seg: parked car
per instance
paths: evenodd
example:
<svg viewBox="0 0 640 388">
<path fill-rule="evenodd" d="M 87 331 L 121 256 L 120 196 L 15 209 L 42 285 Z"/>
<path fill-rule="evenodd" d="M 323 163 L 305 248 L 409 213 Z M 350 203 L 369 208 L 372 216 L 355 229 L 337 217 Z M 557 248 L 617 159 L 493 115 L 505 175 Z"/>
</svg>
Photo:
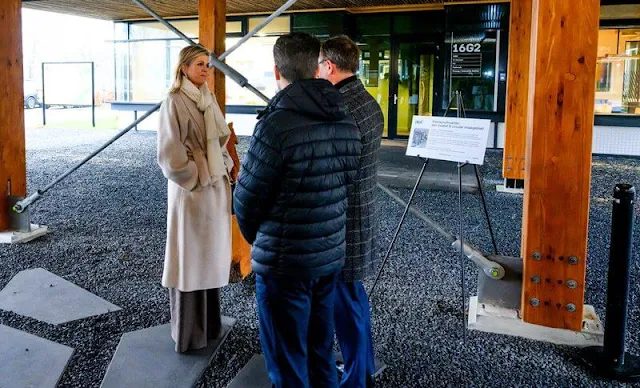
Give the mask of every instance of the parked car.
<svg viewBox="0 0 640 388">
<path fill-rule="evenodd" d="M 40 90 L 35 82 L 31 81 L 25 80 L 24 85 L 24 107 L 28 109 L 32 109 L 41 106 L 42 101 L 41 96 Z"/>
</svg>

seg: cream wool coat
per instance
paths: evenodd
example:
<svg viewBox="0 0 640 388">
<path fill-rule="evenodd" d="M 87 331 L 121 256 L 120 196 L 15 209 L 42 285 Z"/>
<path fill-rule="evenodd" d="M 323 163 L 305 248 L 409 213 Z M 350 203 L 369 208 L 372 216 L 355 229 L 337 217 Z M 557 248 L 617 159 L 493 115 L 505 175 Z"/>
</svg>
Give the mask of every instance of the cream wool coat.
<svg viewBox="0 0 640 388">
<path fill-rule="evenodd" d="M 231 238 L 231 192 L 228 176 L 218 180 L 213 186 L 202 186 L 199 182 L 207 182 L 206 178 L 209 172 L 206 159 L 206 128 L 203 114 L 189 97 L 181 91 L 176 93 L 170 93 L 161 107 L 157 144 L 157 155 L 158 163 L 168 181 L 167 237 L 162 285 L 169 288 L 175 288 L 183 292 L 223 287 L 228 284 L 230 271 L 232 251 Z M 223 157 L 228 172 L 233 166 L 233 162 L 223 145 Z"/>
</svg>

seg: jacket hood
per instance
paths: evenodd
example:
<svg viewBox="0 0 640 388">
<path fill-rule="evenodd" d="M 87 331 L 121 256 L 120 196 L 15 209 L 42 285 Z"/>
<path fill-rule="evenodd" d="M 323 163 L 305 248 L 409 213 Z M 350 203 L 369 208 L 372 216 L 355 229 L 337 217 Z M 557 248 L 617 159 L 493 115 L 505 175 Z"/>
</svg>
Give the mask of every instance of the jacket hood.
<svg viewBox="0 0 640 388">
<path fill-rule="evenodd" d="M 322 120 L 337 121 L 344 119 L 347 115 L 343 96 L 329 81 L 321 79 L 309 79 L 305 80 L 301 80 L 291 84 L 274 96 L 264 111 L 260 113 L 259 118 L 275 110 L 287 110 L 296 112 L 300 114 Z"/>
</svg>

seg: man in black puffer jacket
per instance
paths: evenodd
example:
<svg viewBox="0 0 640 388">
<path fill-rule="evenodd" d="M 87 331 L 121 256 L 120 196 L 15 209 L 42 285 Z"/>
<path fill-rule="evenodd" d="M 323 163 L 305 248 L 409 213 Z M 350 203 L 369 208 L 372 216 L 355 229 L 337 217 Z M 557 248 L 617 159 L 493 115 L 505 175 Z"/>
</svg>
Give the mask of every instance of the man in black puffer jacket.
<svg viewBox="0 0 640 388">
<path fill-rule="evenodd" d="M 354 123 L 347 115 L 343 97 L 329 81 L 317 79 L 320 42 L 308 34 L 293 33 L 279 38 L 274 46 L 275 72 L 280 91 L 260 115 L 248 152 L 243 161 L 234 195 L 234 207 L 243 236 L 252 244 L 252 268 L 256 273 L 256 286 L 261 342 L 272 385 L 278 387 L 338 386 L 332 345 L 334 332 L 333 293 L 345 260 L 346 211 L 348 206 L 347 188 L 355 179 L 361 151 L 360 134 Z"/>
</svg>

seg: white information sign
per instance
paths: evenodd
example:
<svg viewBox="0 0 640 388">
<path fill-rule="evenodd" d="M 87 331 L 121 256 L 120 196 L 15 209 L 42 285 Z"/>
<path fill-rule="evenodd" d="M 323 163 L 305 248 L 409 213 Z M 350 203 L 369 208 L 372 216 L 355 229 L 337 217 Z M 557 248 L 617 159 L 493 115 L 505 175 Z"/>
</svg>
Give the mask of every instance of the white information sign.
<svg viewBox="0 0 640 388">
<path fill-rule="evenodd" d="M 426 116 L 414 116 L 407 149 L 406 156 L 419 156 L 424 158 L 482 165 L 484 161 L 491 120 L 448 117 Z"/>
</svg>

